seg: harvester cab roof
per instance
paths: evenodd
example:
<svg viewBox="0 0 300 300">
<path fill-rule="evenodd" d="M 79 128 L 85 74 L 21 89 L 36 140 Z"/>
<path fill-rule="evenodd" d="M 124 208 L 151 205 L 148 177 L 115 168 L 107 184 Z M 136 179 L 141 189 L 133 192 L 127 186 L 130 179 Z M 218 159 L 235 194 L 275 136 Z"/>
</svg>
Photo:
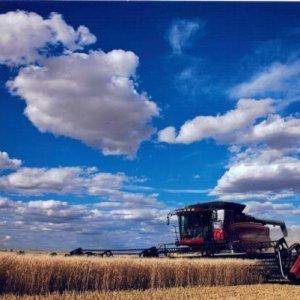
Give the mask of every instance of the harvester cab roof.
<svg viewBox="0 0 300 300">
<path fill-rule="evenodd" d="M 232 202 L 216 201 L 211 201 L 213 202 L 208 202 L 202 203 L 186 206 L 180 209 L 177 209 L 174 213 L 178 215 L 190 212 L 194 212 L 208 210 L 212 211 L 213 210 L 223 209 L 226 210 L 231 210 L 237 212 L 241 212 L 245 209 L 246 205 Z"/>
</svg>

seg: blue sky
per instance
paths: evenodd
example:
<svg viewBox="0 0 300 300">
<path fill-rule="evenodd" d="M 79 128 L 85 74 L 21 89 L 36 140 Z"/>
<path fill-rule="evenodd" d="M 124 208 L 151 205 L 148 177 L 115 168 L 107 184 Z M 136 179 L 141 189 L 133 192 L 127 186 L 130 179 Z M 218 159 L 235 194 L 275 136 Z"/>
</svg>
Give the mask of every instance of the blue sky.
<svg viewBox="0 0 300 300">
<path fill-rule="evenodd" d="M 23 3 L 3 2 L 0 9 L 0 49 L 1 161 L 0 241 L 5 247 L 70 248 L 81 245 L 102 247 L 105 243 L 114 246 L 138 244 L 142 246 L 172 239 L 164 217 L 168 211 L 182 205 L 216 199 L 238 201 L 248 204 L 251 214 L 286 220 L 293 236 L 299 236 L 300 137 L 299 100 L 300 62 L 299 58 L 300 28 L 299 20 L 300 8 L 297 3 L 101 3 L 30 2 Z M 20 238 L 26 233 L 29 239 L 24 243 Z"/>
</svg>

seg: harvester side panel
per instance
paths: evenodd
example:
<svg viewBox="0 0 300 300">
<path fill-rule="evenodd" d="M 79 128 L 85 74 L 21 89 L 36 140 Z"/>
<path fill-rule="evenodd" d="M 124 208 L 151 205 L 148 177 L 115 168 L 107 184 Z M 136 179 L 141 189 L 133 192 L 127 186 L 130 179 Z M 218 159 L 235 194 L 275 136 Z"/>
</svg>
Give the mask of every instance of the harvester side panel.
<svg viewBox="0 0 300 300">
<path fill-rule="evenodd" d="M 292 266 L 292 267 L 289 273 L 289 277 L 291 281 L 294 281 L 300 283 L 300 256 L 299 254 L 293 265 Z"/>
</svg>

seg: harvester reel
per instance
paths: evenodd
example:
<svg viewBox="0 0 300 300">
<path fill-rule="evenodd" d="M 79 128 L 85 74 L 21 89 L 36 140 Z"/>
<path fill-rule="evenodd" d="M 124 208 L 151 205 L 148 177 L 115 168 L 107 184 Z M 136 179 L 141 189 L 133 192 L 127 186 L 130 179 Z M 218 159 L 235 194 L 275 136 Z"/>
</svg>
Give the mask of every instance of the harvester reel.
<svg viewBox="0 0 300 300">
<path fill-rule="evenodd" d="M 112 251 L 108 250 L 106 251 L 105 251 L 101 254 L 99 254 L 103 257 L 106 256 L 104 257 L 109 257 L 113 256 L 113 255 Z"/>
<path fill-rule="evenodd" d="M 139 253 L 139 257 L 159 257 L 159 252 L 157 248 L 158 247 L 153 247 L 146 249 Z"/>
</svg>

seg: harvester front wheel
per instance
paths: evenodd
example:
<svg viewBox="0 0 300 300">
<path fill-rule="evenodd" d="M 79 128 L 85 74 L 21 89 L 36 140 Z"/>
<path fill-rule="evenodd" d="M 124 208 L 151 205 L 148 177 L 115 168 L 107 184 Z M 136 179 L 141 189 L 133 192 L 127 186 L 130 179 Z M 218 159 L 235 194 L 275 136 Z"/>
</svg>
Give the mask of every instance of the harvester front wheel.
<svg viewBox="0 0 300 300">
<path fill-rule="evenodd" d="M 300 279 L 295 277 L 295 275 L 291 273 L 288 274 L 288 279 L 291 283 L 296 285 L 300 285 Z"/>
</svg>

